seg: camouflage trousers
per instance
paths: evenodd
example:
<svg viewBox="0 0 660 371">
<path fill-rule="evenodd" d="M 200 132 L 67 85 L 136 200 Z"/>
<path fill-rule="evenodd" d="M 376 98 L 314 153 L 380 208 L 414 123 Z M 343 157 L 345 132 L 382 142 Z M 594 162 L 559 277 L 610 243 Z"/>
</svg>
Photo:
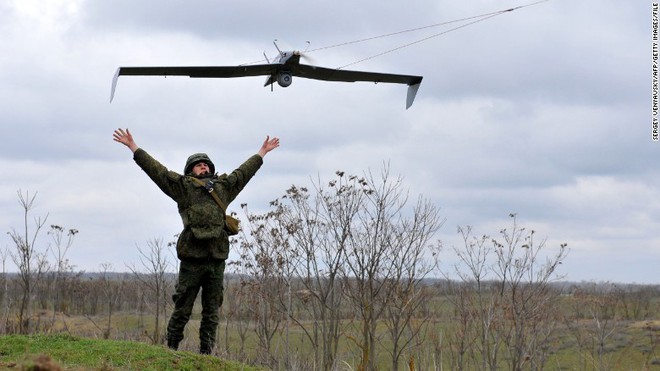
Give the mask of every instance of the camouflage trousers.
<svg viewBox="0 0 660 371">
<path fill-rule="evenodd" d="M 173 298 L 175 307 L 168 324 L 167 331 L 168 345 L 176 349 L 183 338 L 184 329 L 190 318 L 197 295 L 201 289 L 202 316 L 199 330 L 200 344 L 200 353 L 210 353 L 214 346 L 219 319 L 218 311 L 223 302 L 223 284 L 225 265 L 225 260 L 210 260 L 201 262 L 181 261 L 178 280 Z"/>
</svg>

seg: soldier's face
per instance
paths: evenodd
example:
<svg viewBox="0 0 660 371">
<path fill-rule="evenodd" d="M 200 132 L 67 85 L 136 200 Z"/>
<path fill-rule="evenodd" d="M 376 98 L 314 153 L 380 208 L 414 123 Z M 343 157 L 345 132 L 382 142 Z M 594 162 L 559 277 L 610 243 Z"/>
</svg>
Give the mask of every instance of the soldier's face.
<svg viewBox="0 0 660 371">
<path fill-rule="evenodd" d="M 200 162 L 193 166 L 192 170 L 193 174 L 197 176 L 204 175 L 208 174 L 210 170 L 209 165 L 204 162 Z"/>
</svg>

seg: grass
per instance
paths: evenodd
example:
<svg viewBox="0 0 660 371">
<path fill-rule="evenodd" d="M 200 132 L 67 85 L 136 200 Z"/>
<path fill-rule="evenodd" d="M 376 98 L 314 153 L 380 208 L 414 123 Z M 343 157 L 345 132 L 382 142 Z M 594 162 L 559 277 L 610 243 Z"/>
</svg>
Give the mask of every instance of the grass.
<svg viewBox="0 0 660 371">
<path fill-rule="evenodd" d="M 162 346 L 155 346 L 132 341 L 105 340 L 81 338 L 69 335 L 60 334 L 56 335 L 10 335 L 0 337 L 0 369 L 53 370 L 187 370 L 255 371 L 260 369 L 229 361 L 212 356 L 206 356 L 184 351 L 172 351 Z"/>
</svg>

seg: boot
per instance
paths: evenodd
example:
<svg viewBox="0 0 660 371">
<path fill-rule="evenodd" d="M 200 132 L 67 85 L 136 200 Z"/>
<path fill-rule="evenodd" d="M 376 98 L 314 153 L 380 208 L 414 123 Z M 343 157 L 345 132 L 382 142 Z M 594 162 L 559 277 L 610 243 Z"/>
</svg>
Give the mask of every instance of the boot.
<svg viewBox="0 0 660 371">
<path fill-rule="evenodd" d="M 179 339 L 167 338 L 167 347 L 173 350 L 177 350 L 179 345 L 180 340 Z"/>
<path fill-rule="evenodd" d="M 211 346 L 207 344 L 201 344 L 200 347 L 200 354 L 204 354 L 209 355 L 212 353 L 212 346 Z"/>
</svg>

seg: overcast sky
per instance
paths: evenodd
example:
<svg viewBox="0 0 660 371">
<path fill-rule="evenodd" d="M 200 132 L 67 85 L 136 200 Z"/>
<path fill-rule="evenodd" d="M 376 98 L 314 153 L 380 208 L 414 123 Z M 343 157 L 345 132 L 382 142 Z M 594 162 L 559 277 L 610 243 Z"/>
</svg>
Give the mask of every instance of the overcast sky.
<svg viewBox="0 0 660 371">
<path fill-rule="evenodd" d="M 230 171 L 257 151 L 266 135 L 281 137 L 281 147 L 267 156 L 263 168 L 233 204 L 248 203 L 252 210 L 264 210 L 291 185 L 308 185 L 311 177 L 333 178 L 336 169 L 359 175 L 389 163 L 391 172 L 402 176 L 411 195 L 423 195 L 439 206 L 446 221 L 438 235 L 445 247 L 448 270 L 452 248 L 461 245 L 456 226 L 471 226 L 479 234 L 495 235 L 510 224 L 509 213 L 517 213 L 518 222 L 547 240 L 548 249 L 567 242 L 570 252 L 560 271 L 569 280 L 660 283 L 660 195 L 659 144 L 651 140 L 651 3 L 642 1 L 597 0 L 552 0 L 528 6 L 450 32 L 461 22 L 310 53 L 315 64 L 337 68 L 434 35 L 425 41 L 346 67 L 351 69 L 419 75 L 424 78 L 413 106 L 405 110 L 406 86 L 393 84 L 337 83 L 295 79 L 289 88 L 263 88 L 265 78 L 211 79 L 120 77 L 113 103 L 109 103 L 111 79 L 118 66 L 229 65 L 255 62 L 276 54 L 271 40 L 278 39 L 282 48 L 314 49 L 528 5 L 534 2 L 479 0 L 365 1 L 343 0 L 258 2 L 174 1 L 7 0 L 0 2 L 0 112 L 3 143 L 0 149 L 0 227 L 6 232 L 24 227 L 17 192 L 38 194 L 30 217 L 48 217 L 47 223 L 80 230 L 68 257 L 77 270 L 96 271 L 105 263 L 120 271 L 140 263 L 136 249 L 155 237 L 170 241 L 182 226 L 174 203 L 157 189 L 132 160 L 130 150 L 112 141 L 113 129 L 130 127 L 137 143 L 172 170 L 181 171 L 188 154 L 207 151 L 220 172 Z M 0 248 L 12 250 L 12 240 L 3 232 Z M 50 238 L 43 232 L 38 245 L 45 248 Z M 9 258 L 6 270 L 16 270 Z"/>
</svg>

